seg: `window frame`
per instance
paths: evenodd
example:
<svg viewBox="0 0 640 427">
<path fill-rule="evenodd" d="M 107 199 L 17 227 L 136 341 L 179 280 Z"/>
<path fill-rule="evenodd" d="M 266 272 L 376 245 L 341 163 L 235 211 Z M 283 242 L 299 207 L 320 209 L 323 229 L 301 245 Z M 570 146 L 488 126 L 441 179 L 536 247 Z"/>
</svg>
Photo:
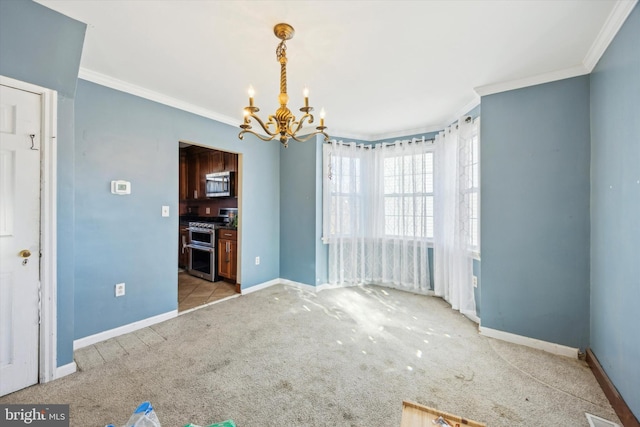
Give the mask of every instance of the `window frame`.
<svg viewBox="0 0 640 427">
<path fill-rule="evenodd" d="M 329 167 L 325 174 L 323 174 L 323 186 L 330 182 L 334 173 L 332 169 L 334 155 L 341 159 L 348 158 L 352 161 L 359 163 L 359 169 L 358 176 L 359 182 L 356 186 L 357 192 L 336 192 L 329 188 L 323 191 L 323 204 L 329 203 L 329 214 L 327 218 L 323 218 L 323 228 L 322 239 L 323 243 L 329 243 L 332 239 L 352 236 L 353 230 L 348 233 L 331 232 L 332 214 L 331 206 L 333 206 L 333 202 L 342 198 L 355 199 L 359 201 L 360 206 L 364 197 L 363 190 L 363 186 L 365 182 L 363 178 L 363 172 L 362 157 L 357 155 L 344 155 L 338 156 L 334 153 L 326 152 L 323 155 L 324 159 L 323 166 Z M 355 212 L 356 216 L 361 216 L 360 209 L 355 208 Z M 358 217 L 358 222 L 362 224 L 363 219 Z M 368 148 L 358 146 L 358 148 L 363 150 Z M 323 208 L 323 216 L 324 214 L 324 206 Z"/>
<path fill-rule="evenodd" d="M 424 239 L 429 245 L 433 245 L 435 230 L 435 181 L 436 177 L 435 170 L 435 158 L 436 156 L 435 149 L 432 147 L 422 153 L 416 154 L 390 153 L 383 157 L 383 173 L 381 177 L 382 183 L 382 192 L 381 196 L 383 201 L 383 216 L 382 220 L 383 228 L 381 232 L 384 238 L 403 239 Z M 384 162 L 388 159 L 394 159 L 408 157 L 425 156 L 429 154 L 431 159 L 429 167 L 425 166 L 425 170 L 431 170 L 428 174 L 425 171 L 425 175 L 431 175 L 431 191 L 423 193 L 410 193 L 406 192 L 396 193 L 386 193 L 386 183 L 387 177 Z M 431 215 L 425 215 L 422 220 L 427 222 L 426 236 L 407 235 L 401 229 L 399 234 L 388 234 L 387 231 L 387 215 L 387 199 L 402 199 L 408 195 L 422 198 L 425 203 L 430 197 L 432 202 L 431 211 Z M 403 181 L 409 175 L 413 180 L 416 174 L 402 174 Z M 428 219 L 431 218 L 431 227 L 429 236 Z M 393 217 L 401 217 L 404 215 L 400 214 Z"/>
<path fill-rule="evenodd" d="M 465 197 L 469 197 L 469 240 L 467 244 L 469 251 L 475 259 L 480 259 L 481 245 L 481 178 L 481 166 L 480 133 L 479 131 L 480 119 L 478 116 L 473 122 L 473 128 L 470 135 L 469 142 L 468 158 L 465 160 L 464 167 L 468 168 L 470 185 L 465 185 L 464 193 Z M 475 216 L 473 216 L 471 201 L 471 194 L 476 195 L 476 207 Z M 477 220 L 477 233 L 473 234 L 472 220 Z M 477 177 L 474 173 L 474 166 L 477 166 Z M 475 246 L 473 243 L 474 239 L 476 242 Z"/>
</svg>

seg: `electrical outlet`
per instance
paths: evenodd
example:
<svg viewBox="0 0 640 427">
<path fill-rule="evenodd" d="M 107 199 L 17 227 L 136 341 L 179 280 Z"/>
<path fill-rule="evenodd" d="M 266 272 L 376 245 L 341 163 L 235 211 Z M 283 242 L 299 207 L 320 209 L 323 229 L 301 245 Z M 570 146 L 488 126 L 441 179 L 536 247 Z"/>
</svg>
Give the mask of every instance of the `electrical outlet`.
<svg viewBox="0 0 640 427">
<path fill-rule="evenodd" d="M 162 206 L 162 208 L 161 213 L 162 217 L 168 217 L 170 216 L 169 211 L 170 213 L 170 207 L 165 205 L 166 206 Z"/>
<path fill-rule="evenodd" d="M 119 283 L 115 285 L 115 297 L 125 296 L 125 283 Z"/>
<path fill-rule="evenodd" d="M 260 258 L 258 255 L 255 259 L 255 265 L 259 265 L 260 263 Z"/>
<path fill-rule="evenodd" d="M 472 279 L 472 283 L 474 288 L 477 288 L 478 284 L 478 280 L 477 276 L 474 275 Z"/>
<path fill-rule="evenodd" d="M 208 207 L 206 207 L 205 212 L 206 214 L 210 214 L 210 208 Z"/>
</svg>

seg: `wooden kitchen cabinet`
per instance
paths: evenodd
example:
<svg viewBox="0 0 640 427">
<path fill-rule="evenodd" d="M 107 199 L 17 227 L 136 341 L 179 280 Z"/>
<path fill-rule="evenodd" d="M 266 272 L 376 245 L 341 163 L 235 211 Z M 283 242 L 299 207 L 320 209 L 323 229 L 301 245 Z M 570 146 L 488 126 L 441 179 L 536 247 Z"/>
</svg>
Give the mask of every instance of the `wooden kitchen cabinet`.
<svg viewBox="0 0 640 427">
<path fill-rule="evenodd" d="M 179 200 L 186 200 L 189 196 L 189 184 L 188 165 L 187 156 L 185 152 L 181 151 L 179 158 Z"/>
<path fill-rule="evenodd" d="M 223 151 L 224 161 L 224 171 L 230 171 L 237 172 L 238 168 L 238 155 L 234 153 L 224 152 Z"/>
<path fill-rule="evenodd" d="M 187 190 L 187 195 L 186 199 L 202 199 L 206 197 L 206 182 L 205 175 L 210 172 L 211 167 L 210 154 L 212 150 L 201 147 L 192 146 L 186 149 L 186 166 L 188 179 Z"/>
<path fill-rule="evenodd" d="M 238 155 L 234 153 L 230 153 L 197 146 L 192 146 L 180 151 L 180 200 L 185 200 L 202 199 L 206 198 L 206 175 L 212 173 L 228 171 L 237 172 L 238 166 Z"/>
<path fill-rule="evenodd" d="M 234 283 L 236 282 L 237 276 L 237 230 L 223 229 L 218 229 L 218 248 L 217 252 L 218 258 L 218 275 Z"/>
<path fill-rule="evenodd" d="M 204 175 L 201 180 L 199 163 L 197 154 L 189 153 L 187 156 L 187 173 L 188 177 L 187 192 L 187 199 L 196 199 L 204 197 L 203 187 L 204 189 Z"/>
<path fill-rule="evenodd" d="M 225 172 L 224 153 L 220 151 L 211 151 L 209 154 L 209 173 Z"/>
</svg>

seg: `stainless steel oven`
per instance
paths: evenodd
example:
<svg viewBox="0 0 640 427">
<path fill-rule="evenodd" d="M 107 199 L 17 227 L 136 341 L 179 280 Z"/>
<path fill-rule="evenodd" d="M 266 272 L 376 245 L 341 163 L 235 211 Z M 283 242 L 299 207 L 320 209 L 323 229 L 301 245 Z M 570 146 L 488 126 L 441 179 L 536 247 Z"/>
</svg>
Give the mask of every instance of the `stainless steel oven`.
<svg viewBox="0 0 640 427">
<path fill-rule="evenodd" d="M 190 222 L 189 225 L 189 243 L 187 246 L 189 249 L 189 258 L 188 273 L 194 276 L 202 278 L 206 280 L 213 281 L 218 280 L 217 270 L 215 236 L 215 226 L 211 223 Z"/>
</svg>

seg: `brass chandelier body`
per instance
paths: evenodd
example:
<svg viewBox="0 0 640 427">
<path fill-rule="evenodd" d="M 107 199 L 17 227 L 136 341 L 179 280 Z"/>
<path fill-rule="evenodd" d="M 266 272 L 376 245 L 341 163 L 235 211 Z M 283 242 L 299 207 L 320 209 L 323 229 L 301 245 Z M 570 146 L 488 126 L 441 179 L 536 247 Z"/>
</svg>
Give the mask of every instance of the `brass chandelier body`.
<svg viewBox="0 0 640 427">
<path fill-rule="evenodd" d="M 286 51 L 286 41 L 294 37 L 294 28 L 290 25 L 283 22 L 274 26 L 274 34 L 281 40 L 276 50 L 277 59 L 280 64 L 280 84 L 279 107 L 274 115 L 270 115 L 266 124 L 255 114 L 260 110 L 254 104 L 252 87 L 249 92 L 249 106 L 244 108 L 244 123 L 239 127 L 243 130 L 239 133 L 239 139 L 243 139 L 245 133 L 250 133 L 265 141 L 270 141 L 278 137 L 280 142 L 286 147 L 290 138 L 303 143 L 319 133 L 325 136 L 325 141 L 329 141 L 329 136 L 325 133 L 324 118 L 321 111 L 320 125 L 316 127 L 316 131 L 302 137 L 296 136 L 305 123 L 311 124 L 315 121 L 312 114 L 313 108 L 308 105 L 308 94 L 305 88 L 305 106 L 299 109 L 303 114 L 298 121 L 287 106 L 289 99 L 287 92 L 287 81 L 286 66 L 287 62 Z M 257 120 L 262 129 L 268 136 L 262 135 L 252 130 L 251 119 Z"/>
</svg>

